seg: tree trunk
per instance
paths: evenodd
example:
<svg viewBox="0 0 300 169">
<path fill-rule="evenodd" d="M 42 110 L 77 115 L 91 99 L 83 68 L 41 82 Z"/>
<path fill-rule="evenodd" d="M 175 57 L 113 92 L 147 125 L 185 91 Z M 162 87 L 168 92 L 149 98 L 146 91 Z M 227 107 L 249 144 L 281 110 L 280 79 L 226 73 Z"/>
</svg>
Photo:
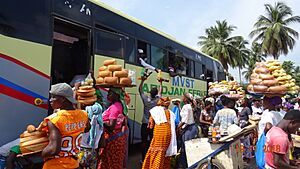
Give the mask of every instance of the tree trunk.
<svg viewBox="0 0 300 169">
<path fill-rule="evenodd" d="M 239 66 L 239 76 L 240 84 L 242 85 L 241 72 L 241 68 Z"/>
</svg>

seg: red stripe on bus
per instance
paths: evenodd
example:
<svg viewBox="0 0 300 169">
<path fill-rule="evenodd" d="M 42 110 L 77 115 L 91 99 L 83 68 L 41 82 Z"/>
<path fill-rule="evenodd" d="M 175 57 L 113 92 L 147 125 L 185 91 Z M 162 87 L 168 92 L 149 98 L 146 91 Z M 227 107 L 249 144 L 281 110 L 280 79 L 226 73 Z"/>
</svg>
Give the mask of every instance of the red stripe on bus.
<svg viewBox="0 0 300 169">
<path fill-rule="evenodd" d="M 50 76 L 30 66 L 16 59 L 9 56 L 5 55 L 1 53 L 0 52 L 0 57 L 4 59 L 8 60 L 17 64 L 23 67 L 36 73 L 48 79 L 50 79 Z"/>
<path fill-rule="evenodd" d="M 1 84 L 0 85 L 0 93 L 4 94 L 8 96 L 12 97 L 27 103 L 34 105 L 34 100 L 36 99 L 32 97 L 23 93 L 8 87 Z M 37 107 L 40 107 L 47 110 L 48 109 L 48 105 L 47 104 L 43 104 Z"/>
</svg>

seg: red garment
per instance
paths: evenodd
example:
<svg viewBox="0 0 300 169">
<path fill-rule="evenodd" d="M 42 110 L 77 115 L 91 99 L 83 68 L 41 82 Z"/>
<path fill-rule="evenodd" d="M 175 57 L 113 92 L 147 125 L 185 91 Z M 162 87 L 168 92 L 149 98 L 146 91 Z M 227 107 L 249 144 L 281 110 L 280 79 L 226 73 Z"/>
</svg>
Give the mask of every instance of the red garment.
<svg viewBox="0 0 300 169">
<path fill-rule="evenodd" d="M 290 143 L 288 138 L 288 134 L 281 129 L 281 128 L 273 126 L 268 132 L 266 136 L 266 141 L 264 151 L 265 149 L 265 158 L 267 165 L 274 168 L 278 169 L 280 168 L 274 165 L 274 161 L 273 154 L 275 153 L 285 155 L 284 160 L 288 165 L 289 163 L 289 147 Z"/>
</svg>

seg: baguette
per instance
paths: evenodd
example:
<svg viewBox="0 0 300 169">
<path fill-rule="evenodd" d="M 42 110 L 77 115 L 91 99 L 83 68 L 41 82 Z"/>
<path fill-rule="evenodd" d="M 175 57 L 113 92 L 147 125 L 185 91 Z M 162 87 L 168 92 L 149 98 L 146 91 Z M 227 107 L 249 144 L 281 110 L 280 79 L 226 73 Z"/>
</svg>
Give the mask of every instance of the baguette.
<svg viewBox="0 0 300 169">
<path fill-rule="evenodd" d="M 23 147 L 21 145 L 20 149 L 22 154 L 26 154 L 35 152 L 39 152 L 43 150 L 49 143 L 50 142 L 44 142 L 42 143 L 36 144 Z"/>
<path fill-rule="evenodd" d="M 116 71 L 121 71 L 122 70 L 122 66 L 120 65 L 108 65 L 108 70 L 113 72 Z"/>
<path fill-rule="evenodd" d="M 107 70 L 107 66 L 101 66 L 99 69 L 99 71 L 106 71 Z"/>
<path fill-rule="evenodd" d="M 107 59 L 109 60 L 105 60 L 103 63 L 104 66 L 113 65 L 117 64 L 116 63 L 116 60 L 114 59 Z"/>
<path fill-rule="evenodd" d="M 124 70 L 120 71 L 117 71 L 113 72 L 113 77 L 117 77 L 121 78 L 124 77 L 128 77 L 128 72 Z"/>
<path fill-rule="evenodd" d="M 119 84 L 118 83 L 118 77 L 105 77 L 104 79 L 104 83 L 111 85 Z"/>
<path fill-rule="evenodd" d="M 37 136 L 42 137 L 47 136 L 47 133 L 42 131 L 36 131 L 31 133 L 25 132 L 19 136 L 21 137 L 19 138 L 23 138 L 33 136 Z"/>
<path fill-rule="evenodd" d="M 99 77 L 104 77 L 102 78 L 107 77 L 111 77 L 112 76 L 112 72 L 110 71 L 100 71 L 99 73 Z"/>
<path fill-rule="evenodd" d="M 132 82 L 131 78 L 125 77 L 121 78 L 120 79 L 120 84 L 125 85 L 131 85 L 132 83 Z"/>
<path fill-rule="evenodd" d="M 21 143 L 20 141 L 20 147 L 24 147 L 27 146 L 41 143 L 45 142 L 49 142 L 49 139 L 46 137 L 39 137 L 41 138 L 31 140 L 29 141 L 23 142 Z"/>
</svg>

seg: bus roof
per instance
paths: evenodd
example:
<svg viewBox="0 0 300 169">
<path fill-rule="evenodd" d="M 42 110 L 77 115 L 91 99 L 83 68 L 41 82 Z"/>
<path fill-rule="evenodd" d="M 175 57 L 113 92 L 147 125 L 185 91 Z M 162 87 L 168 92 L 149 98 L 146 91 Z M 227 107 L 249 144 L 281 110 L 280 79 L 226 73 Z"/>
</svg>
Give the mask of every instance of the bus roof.
<svg viewBox="0 0 300 169">
<path fill-rule="evenodd" d="M 196 52 L 200 53 L 205 56 L 210 58 L 216 61 L 222 65 L 220 61 L 219 60 L 208 55 L 204 53 L 199 50 L 186 45 L 178 41 L 173 37 L 172 36 L 161 31 L 139 20 L 120 11 L 104 3 L 97 0 L 88 0 L 95 4 L 100 6 L 123 17 L 142 26 L 147 28 L 148 29 L 165 37 L 171 40 Z"/>
</svg>

